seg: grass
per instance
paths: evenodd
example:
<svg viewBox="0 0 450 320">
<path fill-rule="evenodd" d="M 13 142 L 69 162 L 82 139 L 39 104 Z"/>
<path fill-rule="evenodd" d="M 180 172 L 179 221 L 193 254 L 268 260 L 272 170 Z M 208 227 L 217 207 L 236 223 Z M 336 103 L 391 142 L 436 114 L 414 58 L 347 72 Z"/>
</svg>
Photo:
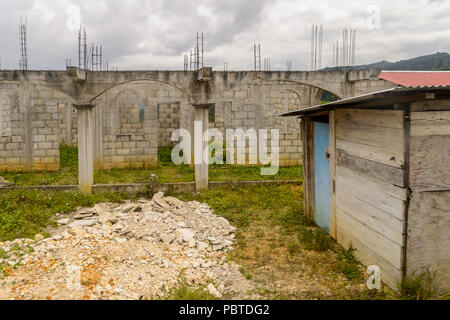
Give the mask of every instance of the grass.
<svg viewBox="0 0 450 320">
<path fill-rule="evenodd" d="M 159 148 L 158 153 L 159 162 L 156 168 L 96 170 L 94 173 L 94 183 L 99 184 L 132 183 L 147 183 L 156 179 L 159 183 L 176 182 L 191 182 L 195 180 L 195 170 L 193 166 L 185 165 L 174 165 L 171 161 L 171 148 Z M 4 178 L 18 186 L 47 185 L 74 185 L 78 184 L 78 152 L 76 147 L 71 147 L 63 145 L 60 148 L 60 170 L 51 172 L 10 172 L 4 171 L 0 173 Z M 216 181 L 268 180 L 301 180 L 302 172 L 300 166 L 290 167 L 281 167 L 276 175 L 270 176 L 260 176 L 260 167 L 256 166 L 243 166 L 211 165 L 209 169 L 209 181 Z"/>
<path fill-rule="evenodd" d="M 259 186 L 251 188 L 225 188 L 218 190 L 211 190 L 196 194 L 188 193 L 173 194 L 185 201 L 195 200 L 207 203 L 214 209 L 215 213 L 225 217 L 238 229 L 235 248 L 228 258 L 240 264 L 242 273 L 246 278 L 256 281 L 260 287 L 259 291 L 266 299 L 341 299 L 380 298 L 384 294 L 372 295 L 365 286 L 366 279 L 361 278 L 363 269 L 353 257 L 352 251 L 346 251 L 336 244 L 325 232 L 318 228 L 303 215 L 303 190 L 302 186 L 286 185 L 278 186 Z"/>
<path fill-rule="evenodd" d="M 414 272 L 403 280 L 400 286 L 400 291 L 402 299 L 411 300 L 426 300 L 434 298 L 438 295 L 438 285 L 436 282 L 436 274 L 429 271 L 425 271 L 420 273 Z"/>
<path fill-rule="evenodd" d="M 323 231 L 315 226 L 303 213 L 303 187 L 295 185 L 263 185 L 250 188 L 229 187 L 196 193 L 182 193 L 172 194 L 185 201 L 195 200 L 207 203 L 214 209 L 215 213 L 226 218 L 237 228 L 235 250 L 228 253 L 228 259 L 239 264 L 241 272 L 246 279 L 254 281 L 257 285 L 257 293 L 268 299 L 385 299 L 390 298 L 413 299 L 429 299 L 436 296 L 432 276 L 422 274 L 409 276 L 402 284 L 400 297 L 385 288 L 380 291 L 370 291 L 365 287 L 364 269 L 353 256 L 354 249 L 350 246 L 348 250 L 342 249 Z M 80 206 L 92 206 L 100 202 L 120 202 L 126 199 L 126 195 L 111 193 L 84 195 L 73 192 L 46 192 L 35 190 L 11 190 L 0 194 L 0 242 L 20 238 L 33 238 L 36 233 L 44 234 L 47 227 L 54 224 L 53 217 L 56 213 L 66 213 L 74 210 Z M 163 299 L 184 300 L 208 300 L 215 299 L 202 287 L 193 288 L 180 281 L 177 287 L 168 290 Z M 8 273 L 4 265 L 0 265 L 0 273 Z M 6 253 L 0 250 L 0 260 Z"/>
<path fill-rule="evenodd" d="M 348 250 L 342 252 L 342 253 L 338 258 L 338 260 L 336 266 L 336 270 L 340 272 L 345 275 L 348 279 L 361 279 L 362 275 L 361 268 L 359 268 L 357 260 L 354 258 L 353 253 L 356 250 L 350 245 Z"/>
<path fill-rule="evenodd" d="M 57 192 L 46 192 L 35 190 L 13 190 L 0 193 L 0 241 L 13 240 L 17 238 L 33 238 L 37 233 L 41 233 L 45 234 L 45 228 L 53 223 L 52 217 L 57 213 L 66 213 L 75 210 L 78 206 L 89 207 L 101 202 L 120 202 L 124 200 L 126 196 L 121 194 L 113 193 L 100 193 L 89 195 L 84 195 L 77 192 L 67 192 L 63 191 Z"/>
<path fill-rule="evenodd" d="M 169 289 L 165 296 L 162 298 L 165 300 L 184 300 L 182 301 L 190 300 L 190 301 L 194 300 L 198 301 L 207 300 L 217 300 L 217 298 L 209 293 L 203 285 L 197 288 L 191 288 L 186 283 L 180 282 L 177 287 Z"/>
</svg>

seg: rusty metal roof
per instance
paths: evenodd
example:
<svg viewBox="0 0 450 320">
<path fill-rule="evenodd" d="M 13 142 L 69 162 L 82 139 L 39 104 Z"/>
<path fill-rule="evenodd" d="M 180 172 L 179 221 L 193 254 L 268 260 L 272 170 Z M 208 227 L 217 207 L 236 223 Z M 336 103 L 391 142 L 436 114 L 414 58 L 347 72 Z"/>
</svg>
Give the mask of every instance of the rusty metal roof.
<svg viewBox="0 0 450 320">
<path fill-rule="evenodd" d="M 450 85 L 450 71 L 382 71 L 378 77 L 380 79 L 388 81 L 400 86 L 407 87 L 431 87 L 446 86 Z"/>
</svg>

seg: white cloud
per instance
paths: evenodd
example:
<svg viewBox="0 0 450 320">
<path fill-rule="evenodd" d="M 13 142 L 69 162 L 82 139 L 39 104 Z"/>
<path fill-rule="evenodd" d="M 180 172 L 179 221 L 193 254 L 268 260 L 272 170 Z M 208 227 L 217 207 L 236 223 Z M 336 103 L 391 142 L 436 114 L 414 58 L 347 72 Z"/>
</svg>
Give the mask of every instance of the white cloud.
<svg viewBox="0 0 450 320">
<path fill-rule="evenodd" d="M 79 6 L 77 5 L 69 5 L 67 8 L 66 12 L 68 16 L 66 24 L 68 29 L 73 31 L 74 30 L 78 30 L 81 24 L 81 10 Z"/>
<path fill-rule="evenodd" d="M 252 69 L 252 44 L 261 43 L 263 57 L 271 57 L 272 69 L 284 69 L 287 61 L 292 61 L 294 68 L 305 69 L 309 67 L 310 26 L 314 23 L 324 25 L 323 61 L 331 64 L 332 44 L 340 38 L 343 27 L 358 28 L 357 53 L 356 61 L 361 64 L 385 60 L 397 60 L 442 51 L 450 51 L 448 38 L 450 1 L 428 0 L 396 0 L 365 1 L 299 0 L 158 0 L 59 0 L 2 0 L 2 9 L 0 13 L 0 49 L 3 67 L 18 68 L 18 24 L 21 16 L 28 16 L 29 56 L 31 67 L 37 69 L 63 69 L 66 57 L 77 62 L 77 35 L 80 22 L 86 26 L 88 43 L 103 43 L 105 59 L 122 68 L 182 69 L 184 56 L 194 46 L 196 32 L 205 32 L 205 63 L 221 70 L 224 61 L 228 61 L 230 69 Z M 381 30 L 371 30 L 367 28 L 368 10 L 369 5 L 379 6 L 381 14 Z"/>
</svg>

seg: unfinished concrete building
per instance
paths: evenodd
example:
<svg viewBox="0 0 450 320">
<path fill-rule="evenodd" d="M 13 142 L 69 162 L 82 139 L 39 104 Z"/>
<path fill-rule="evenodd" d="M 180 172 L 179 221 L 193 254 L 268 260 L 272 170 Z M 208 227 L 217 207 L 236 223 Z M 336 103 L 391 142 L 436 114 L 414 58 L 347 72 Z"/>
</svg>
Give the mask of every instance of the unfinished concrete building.
<svg viewBox="0 0 450 320">
<path fill-rule="evenodd" d="M 172 147 L 171 134 L 177 128 L 192 130 L 193 104 L 211 104 L 209 127 L 217 128 L 223 132 L 231 128 L 280 129 L 280 162 L 282 166 L 300 164 L 302 157 L 302 147 L 299 132 L 299 120 L 294 118 L 280 118 L 275 115 L 320 102 L 322 95 L 326 92 L 340 99 L 393 87 L 392 83 L 378 78 L 379 70 L 314 72 L 212 72 L 211 68 L 203 68 L 197 71 L 127 71 L 91 72 L 70 67 L 65 71 L 0 71 L 0 170 L 26 171 L 31 170 L 57 170 L 59 166 L 59 147 L 61 143 L 72 145 L 77 144 L 77 112 L 73 105 L 79 103 L 91 103 L 95 105 L 94 112 L 94 164 L 96 169 L 153 166 L 157 164 L 157 147 Z"/>
</svg>

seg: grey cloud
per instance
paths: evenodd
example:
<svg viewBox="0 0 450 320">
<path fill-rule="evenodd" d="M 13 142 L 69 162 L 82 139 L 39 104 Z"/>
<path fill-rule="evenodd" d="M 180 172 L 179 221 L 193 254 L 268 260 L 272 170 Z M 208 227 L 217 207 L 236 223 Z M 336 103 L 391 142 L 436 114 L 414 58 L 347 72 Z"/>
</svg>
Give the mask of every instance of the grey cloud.
<svg viewBox="0 0 450 320">
<path fill-rule="evenodd" d="M 405 0 L 391 1 L 387 0 L 377 1 L 382 13 L 382 30 L 368 30 L 366 26 L 367 6 L 374 2 L 318 0 L 307 1 L 291 0 L 231 0 L 227 1 L 199 0 L 100 0 L 96 1 L 84 0 L 25 0 L 19 1 L 3 0 L 0 15 L 0 50 L 3 68 L 17 68 L 19 47 L 18 28 L 20 16 L 28 16 L 30 64 L 33 69 L 63 69 L 66 58 L 71 58 L 74 64 L 77 59 L 77 29 L 68 29 L 68 7 L 79 5 L 82 25 L 86 25 L 89 43 L 103 43 L 105 58 L 122 68 L 161 68 L 182 69 L 183 55 L 193 48 L 197 30 L 205 33 L 205 62 L 221 70 L 225 59 L 231 68 L 251 69 L 252 65 L 252 43 L 261 43 L 263 56 L 271 57 L 272 68 L 284 69 L 287 61 L 291 60 L 295 68 L 309 68 L 310 27 L 312 23 L 323 24 L 325 30 L 323 52 L 323 60 L 325 64 L 331 63 L 332 44 L 339 39 L 343 27 L 358 27 L 357 63 L 367 63 L 383 60 L 396 60 L 439 51 L 449 51 L 449 44 L 446 38 L 449 27 L 448 23 L 449 1 L 419 0 L 412 2 Z"/>
</svg>

